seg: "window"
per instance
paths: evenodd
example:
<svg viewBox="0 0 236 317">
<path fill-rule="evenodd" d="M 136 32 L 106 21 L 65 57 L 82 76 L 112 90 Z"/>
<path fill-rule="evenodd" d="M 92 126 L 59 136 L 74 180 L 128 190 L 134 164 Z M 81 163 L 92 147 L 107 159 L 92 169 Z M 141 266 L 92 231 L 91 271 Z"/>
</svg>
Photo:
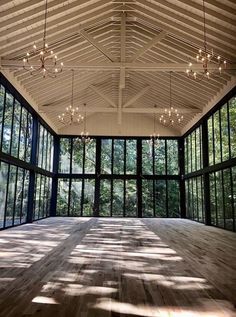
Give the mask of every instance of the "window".
<svg viewBox="0 0 236 317">
<path fill-rule="evenodd" d="M 14 97 L 13 95 L 6 91 L 4 87 L 0 84 L 0 131 L 2 132 L 0 144 L 3 152 L 12 156 L 20 159 L 27 162 L 30 162 L 31 156 L 32 130 L 33 121 L 32 116 Z"/>
<path fill-rule="evenodd" d="M 34 204 L 34 208 L 33 219 L 36 220 L 44 218 L 49 216 L 50 212 L 51 191 L 51 178 L 44 175 L 38 174 L 36 174 L 35 189 Z"/>
<path fill-rule="evenodd" d="M 26 170 L 19 167 L 2 162 L 0 162 L 0 228 L 13 226 L 19 224 L 26 222 L 28 201 L 29 174 L 29 171 Z"/>
<path fill-rule="evenodd" d="M 197 128 L 185 138 L 185 174 L 191 173 L 199 170 L 203 168 L 202 155 L 202 131 L 201 126 Z"/>
<path fill-rule="evenodd" d="M 52 171 L 53 165 L 53 152 L 54 148 L 53 143 L 53 136 L 43 125 L 39 124 L 38 137 L 38 144 L 37 165 L 43 169 L 45 170 Z"/>
</svg>

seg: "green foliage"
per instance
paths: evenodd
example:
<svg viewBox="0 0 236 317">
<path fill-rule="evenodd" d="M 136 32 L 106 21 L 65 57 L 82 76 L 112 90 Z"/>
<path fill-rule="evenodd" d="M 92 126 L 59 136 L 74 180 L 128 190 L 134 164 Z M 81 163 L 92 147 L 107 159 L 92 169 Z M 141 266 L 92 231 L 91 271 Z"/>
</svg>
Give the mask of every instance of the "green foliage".
<svg viewBox="0 0 236 317">
<path fill-rule="evenodd" d="M 203 167 L 202 162 L 202 130 L 201 126 L 197 128 L 190 134 L 185 138 L 185 173 L 187 174 L 198 170 L 202 168 Z M 208 125 L 211 124 L 210 120 L 209 122 L 208 120 Z M 177 165 L 176 168 L 177 170 Z"/>
<path fill-rule="evenodd" d="M 59 172 L 62 173 L 69 173 L 70 171 L 70 157 L 71 147 L 71 143 L 69 138 L 61 138 L 60 141 L 60 147 L 59 164 Z"/>
<path fill-rule="evenodd" d="M 236 181 L 236 171 L 235 167 L 227 169 L 220 171 L 210 173 L 210 198 L 211 206 L 210 204 L 211 220 L 212 224 L 226 229 L 233 230 L 233 208 L 235 208 L 235 201 L 236 195 L 235 191 Z"/>
<path fill-rule="evenodd" d="M 51 189 L 51 178 L 48 177 L 40 174 L 36 174 L 35 187 L 34 200 L 34 204 L 33 219 L 35 220 L 43 218 L 50 215 L 50 209 Z"/>
</svg>

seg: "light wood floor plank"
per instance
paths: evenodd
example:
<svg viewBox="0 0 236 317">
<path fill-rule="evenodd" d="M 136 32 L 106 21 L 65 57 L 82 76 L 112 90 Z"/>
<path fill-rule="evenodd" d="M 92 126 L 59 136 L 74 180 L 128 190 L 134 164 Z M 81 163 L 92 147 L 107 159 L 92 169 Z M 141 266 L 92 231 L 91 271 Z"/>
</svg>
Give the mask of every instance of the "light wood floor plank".
<svg viewBox="0 0 236 317">
<path fill-rule="evenodd" d="M 31 224 L 5 230 L 0 232 L 0 317 L 9 317 L 129 317 L 133 316 L 154 317 L 231 317 L 236 316 L 235 306 L 236 300 L 236 234 L 183 219 L 137 219 L 85 218 L 49 218 Z"/>
</svg>

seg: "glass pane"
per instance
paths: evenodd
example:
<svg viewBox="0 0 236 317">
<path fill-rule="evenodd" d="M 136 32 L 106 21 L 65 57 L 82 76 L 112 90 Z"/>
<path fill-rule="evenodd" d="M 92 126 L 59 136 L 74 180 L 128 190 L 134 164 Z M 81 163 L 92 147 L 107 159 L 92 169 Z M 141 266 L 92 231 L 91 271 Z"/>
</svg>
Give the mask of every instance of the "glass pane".
<svg viewBox="0 0 236 317">
<path fill-rule="evenodd" d="M 83 216 L 93 216 L 94 212 L 94 203 L 95 185 L 95 180 L 93 179 L 87 179 L 85 180 L 84 181 L 84 188 L 83 207 Z"/>
<path fill-rule="evenodd" d="M 100 183 L 100 199 L 99 204 L 100 202 L 99 209 L 99 215 L 102 216 L 110 216 L 111 214 L 111 180 L 106 179 L 102 179 Z"/>
<path fill-rule="evenodd" d="M 172 175 L 178 175 L 179 171 L 179 167 L 178 148 L 178 141 L 176 140 L 167 140 L 167 174 Z"/>
<path fill-rule="evenodd" d="M 79 142 L 78 139 L 73 139 L 73 143 L 72 160 L 72 173 L 76 173 L 81 174 L 83 173 L 83 158 L 84 148 L 84 144 L 83 142 Z M 67 158 L 68 160 L 70 159 L 68 158 Z"/>
<path fill-rule="evenodd" d="M 96 140 L 94 139 L 92 139 L 91 142 L 85 145 L 85 173 L 91 174 L 95 174 L 96 158 Z"/>
<path fill-rule="evenodd" d="M 225 228 L 229 230 L 233 230 L 233 201 L 231 185 L 231 176 L 230 169 L 227 169 L 223 171 L 224 190 L 224 199 L 225 217 Z"/>
<path fill-rule="evenodd" d="M 135 140 L 126 140 L 126 174 L 136 174 L 137 164 L 137 141 Z"/>
<path fill-rule="evenodd" d="M 112 155 L 112 140 L 110 139 L 102 139 L 101 142 L 101 174 L 111 174 Z"/>
<path fill-rule="evenodd" d="M 213 137 L 212 120 L 213 120 L 211 116 L 208 120 L 208 140 L 209 156 L 209 165 L 213 165 L 214 164 L 214 160 L 213 143 Z"/>
<path fill-rule="evenodd" d="M 220 111 L 221 111 L 221 132 L 222 150 L 222 160 L 228 160 L 229 158 L 229 143 L 228 122 L 227 105 L 227 104 L 223 106 Z"/>
<path fill-rule="evenodd" d="M 192 166 L 191 159 L 192 155 L 191 144 L 191 135 L 190 135 L 187 137 L 188 141 L 188 173 L 191 173 L 192 171 Z"/>
<path fill-rule="evenodd" d="M 12 142 L 11 151 L 11 155 L 15 157 L 18 157 L 19 139 L 20 128 L 21 112 L 21 107 L 20 103 L 16 100 L 15 101 L 15 105 L 13 119 L 13 128 L 14 126 L 12 133 Z"/>
<path fill-rule="evenodd" d="M 193 203 L 193 219 L 196 221 L 198 221 L 198 194 L 197 179 L 195 178 L 193 178 L 192 181 L 193 197 L 192 195 Z"/>
<path fill-rule="evenodd" d="M 198 170 L 202 168 L 202 143 L 201 139 L 202 141 L 201 134 L 201 127 L 196 129 L 196 170 Z"/>
<path fill-rule="evenodd" d="M 113 173 L 116 174 L 124 174 L 124 140 L 115 139 L 114 142 L 114 146 L 113 163 Z"/>
<path fill-rule="evenodd" d="M 21 213 L 23 194 L 23 190 L 22 185 L 24 181 L 24 170 L 20 168 L 18 168 L 17 178 L 16 195 L 16 200 L 14 212 L 14 225 L 20 224 L 21 222 Z"/>
<path fill-rule="evenodd" d="M 28 121 L 27 132 L 26 151 L 25 158 L 26 162 L 30 162 L 31 156 L 32 140 L 33 119 L 32 116 L 29 112 L 28 115 Z"/>
<path fill-rule="evenodd" d="M 71 148 L 70 139 L 66 138 L 61 138 L 60 141 L 60 148 L 59 165 L 59 172 L 62 173 L 69 173 L 70 171 L 70 152 Z"/>
<path fill-rule="evenodd" d="M 154 212 L 153 195 L 153 181 L 151 180 L 143 180 L 142 183 L 142 213 L 143 217 L 152 217 L 154 216 Z"/>
<path fill-rule="evenodd" d="M 153 174 L 153 152 L 152 148 L 149 144 L 149 140 L 142 140 L 142 174 L 147 175 Z"/>
<path fill-rule="evenodd" d="M 197 178 L 197 183 L 198 199 L 198 214 L 199 220 L 200 222 L 204 222 L 204 217 L 205 219 L 204 215 L 203 202 L 203 185 L 202 181 L 203 179 L 201 176 Z"/>
<path fill-rule="evenodd" d="M 69 186 L 69 180 L 67 179 L 59 179 L 58 182 L 58 186 L 57 205 L 57 215 L 60 216 L 67 216 L 68 214 L 68 210 Z"/>
<path fill-rule="evenodd" d="M 72 216 L 81 216 L 81 208 L 82 190 L 82 180 L 80 179 L 73 179 L 71 185 L 71 189 L 70 206 L 70 210 L 69 215 Z"/>
<path fill-rule="evenodd" d="M 155 174 L 160 175 L 165 175 L 166 173 L 166 153 L 165 148 L 166 144 L 165 140 L 161 140 L 163 139 L 159 140 L 158 145 L 155 145 Z M 169 170 L 170 172 L 171 170 L 171 166 Z M 175 163 L 174 164 L 175 166 Z"/>
<path fill-rule="evenodd" d="M 40 201 L 40 181 L 41 179 L 40 174 L 36 174 L 35 185 L 34 202 L 34 208 L 33 219 L 35 220 L 39 219 L 39 215 Z"/>
<path fill-rule="evenodd" d="M 9 176 L 8 189 L 7 202 L 6 215 L 6 219 L 5 226 L 12 226 L 13 224 L 13 216 L 14 208 L 15 194 L 16 176 L 17 167 L 12 165 L 10 165 Z"/>
<path fill-rule="evenodd" d="M 155 216 L 158 217 L 167 217 L 166 206 L 166 181 L 164 180 L 156 180 L 155 183 Z"/>
<path fill-rule="evenodd" d="M 233 188 L 233 196 L 234 212 L 234 220 L 235 226 L 234 230 L 236 231 L 236 166 L 232 168 L 232 172 Z"/>
<path fill-rule="evenodd" d="M 215 173 L 216 189 L 217 197 L 216 195 L 217 205 L 217 226 L 224 228 L 224 212 L 223 195 L 222 177 L 222 171 L 220 171 Z"/>
<path fill-rule="evenodd" d="M 168 191 L 168 216 L 171 217 L 180 217 L 180 207 L 179 186 L 179 182 L 175 180 L 169 180 L 167 181 Z"/>
<path fill-rule="evenodd" d="M 5 206 L 6 202 L 7 181 L 8 177 L 8 164 L 1 162 L 0 163 L 0 227 L 1 229 L 4 225 Z"/>
<path fill-rule="evenodd" d="M 185 174 L 188 174 L 188 139 L 187 136 L 184 140 L 184 151 L 185 167 Z"/>
<path fill-rule="evenodd" d="M 236 123 L 235 125 L 236 119 L 236 97 L 233 97 L 229 102 L 229 111 L 230 129 L 230 135 L 231 153 L 231 157 L 236 157 Z"/>
<path fill-rule="evenodd" d="M 11 94 L 7 93 L 6 94 L 6 101 L 4 118 L 3 129 L 3 136 L 2 147 L 2 151 L 8 154 L 10 153 L 11 134 L 12 123 L 13 109 L 13 97 Z"/>
<path fill-rule="evenodd" d="M 196 170 L 196 131 L 194 131 L 191 135 L 191 142 L 192 158 L 192 172 Z"/>
<path fill-rule="evenodd" d="M 29 183 L 29 172 L 28 170 L 24 170 L 24 186 L 23 195 L 22 208 L 21 219 L 21 223 L 25 223 L 26 221 L 27 215 L 28 199 Z"/>
<path fill-rule="evenodd" d="M 40 167 L 42 167 L 43 161 L 43 150 L 44 142 L 43 144 L 44 140 L 43 141 L 44 134 L 44 130 L 43 126 L 39 124 L 39 128 L 38 135 L 39 133 L 38 142 L 38 151 L 37 156 L 38 154 L 37 160 L 39 168 Z"/>
<path fill-rule="evenodd" d="M 22 109 L 21 122 L 20 139 L 20 145 L 19 143 L 20 148 L 19 153 L 19 157 L 21 160 L 25 160 L 25 155 L 27 139 L 27 112 L 23 107 Z"/>
<path fill-rule="evenodd" d="M 125 189 L 125 215 L 129 217 L 136 217 L 137 215 L 137 187 L 136 180 L 126 180 L 125 183 L 126 188 Z"/>
<path fill-rule="evenodd" d="M 216 188 L 215 179 L 215 175 L 216 174 L 212 173 L 210 175 L 209 173 L 210 185 L 210 205 L 211 219 L 211 223 L 212 225 L 216 225 L 217 223 L 217 212 L 216 195 Z"/>
<path fill-rule="evenodd" d="M 217 111 L 214 115 L 213 117 L 214 121 L 214 136 L 215 158 L 215 164 L 220 163 L 221 161 L 221 147 L 220 130 L 220 124 L 219 115 L 219 111 Z"/>
<path fill-rule="evenodd" d="M 0 86 L 0 149 L 1 147 L 1 138 L 2 130 L 3 114 L 4 105 L 5 93 L 5 89 L 1 84 Z M 0 223 L 0 227 L 1 229 L 1 225 Z"/>
<path fill-rule="evenodd" d="M 113 180 L 113 191 L 112 210 L 112 216 L 123 216 L 124 200 L 124 181 L 122 180 Z"/>
</svg>

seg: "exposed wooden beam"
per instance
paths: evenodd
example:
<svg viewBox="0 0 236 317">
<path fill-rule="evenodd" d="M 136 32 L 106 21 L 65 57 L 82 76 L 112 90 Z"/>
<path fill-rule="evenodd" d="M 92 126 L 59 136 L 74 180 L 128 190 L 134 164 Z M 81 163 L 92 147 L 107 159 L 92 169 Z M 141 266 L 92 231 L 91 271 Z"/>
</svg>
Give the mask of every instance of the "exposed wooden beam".
<svg viewBox="0 0 236 317">
<path fill-rule="evenodd" d="M 118 62 L 109 63 L 103 62 L 86 62 L 82 63 L 78 62 L 66 62 L 64 66 L 65 69 L 70 68 L 68 69 L 75 68 L 91 71 L 108 71 L 115 70 L 119 71 L 122 67 L 130 71 L 159 71 L 163 72 L 164 71 L 185 72 L 187 67 L 188 67 L 187 63 L 145 63 L 133 62 L 135 63 L 126 62 L 122 63 Z M 23 63 L 19 60 L 15 60 L 1 59 L 1 68 L 7 68 L 18 69 L 23 68 Z M 202 63 L 193 63 L 192 68 L 197 71 L 202 71 Z M 236 62 L 231 64 L 227 64 L 225 71 L 230 70 L 236 70 Z M 217 64 L 209 64 L 207 68 L 211 71 L 218 71 L 218 67 Z M 39 63 L 36 61 L 31 64 L 34 67 L 38 67 Z"/>
<path fill-rule="evenodd" d="M 105 56 L 111 61 L 113 62 L 117 60 L 106 48 L 93 37 L 84 30 L 81 30 L 80 33 L 85 39 L 95 47 Z"/>
<path fill-rule="evenodd" d="M 152 113 L 160 114 L 164 113 L 165 109 L 163 108 L 154 108 L 146 107 L 141 108 L 135 107 L 130 107 L 128 108 L 124 108 L 123 107 L 122 112 L 127 113 L 131 113 L 150 114 L 154 114 Z M 111 107 L 87 107 L 86 109 L 86 113 L 117 113 L 117 108 Z M 199 114 L 203 112 L 199 109 L 186 107 L 187 108 L 178 108 L 178 113 L 183 114 Z M 55 106 L 53 105 L 46 105 L 40 107 L 40 111 L 50 112 L 53 107 L 54 110 Z"/>
<path fill-rule="evenodd" d="M 122 67 L 121 65 L 120 72 L 120 78 L 119 85 L 119 89 L 124 89 L 125 87 L 125 67 Z"/>
<path fill-rule="evenodd" d="M 96 87 L 92 85 L 89 87 L 95 92 L 102 98 L 107 102 L 108 102 L 108 104 L 115 108 L 117 108 L 117 105 L 106 95 L 102 92 Z"/>
<path fill-rule="evenodd" d="M 135 95 L 123 105 L 123 108 L 125 108 L 131 105 L 145 94 L 150 88 L 150 86 L 146 86 Z"/>
<path fill-rule="evenodd" d="M 126 59 L 126 14 L 127 13 L 123 12 L 121 14 L 121 20 L 120 39 L 121 44 L 120 53 L 120 60 L 121 64 L 125 63 Z M 120 69 L 120 78 L 119 85 L 118 104 L 118 124 L 121 124 L 122 122 L 122 109 L 123 97 L 123 93 L 122 91 L 125 87 L 125 67 L 121 66 Z"/>
<path fill-rule="evenodd" d="M 134 61 L 144 54 L 144 53 L 158 43 L 163 39 L 164 39 L 167 34 L 167 32 L 163 31 L 162 31 L 149 42 L 145 45 L 133 56 L 132 61 Z"/>
</svg>

